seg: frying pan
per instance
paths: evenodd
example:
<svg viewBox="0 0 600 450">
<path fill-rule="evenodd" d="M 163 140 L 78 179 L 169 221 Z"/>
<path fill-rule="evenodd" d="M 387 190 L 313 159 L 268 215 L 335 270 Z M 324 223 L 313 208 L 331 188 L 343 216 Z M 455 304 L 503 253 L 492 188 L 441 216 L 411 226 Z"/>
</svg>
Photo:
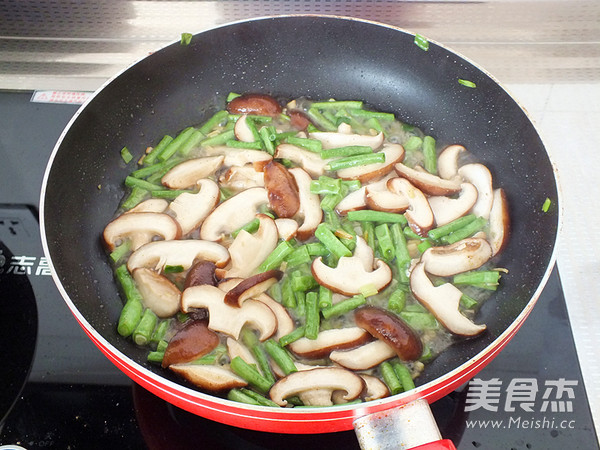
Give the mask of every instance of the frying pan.
<svg viewBox="0 0 600 450">
<path fill-rule="evenodd" d="M 354 418 L 389 410 L 419 398 L 432 403 L 472 377 L 506 345 L 530 312 L 552 268 L 559 220 L 558 193 L 553 169 L 539 135 L 521 107 L 491 76 L 468 60 L 432 41 L 427 52 L 415 45 L 414 34 L 386 25 L 357 19 L 326 16 L 278 16 L 238 22 L 198 33 L 187 46 L 176 42 L 142 59 L 105 84 L 77 113 L 59 139 L 46 169 L 41 198 L 41 224 L 44 249 L 53 269 L 55 282 L 80 325 L 105 355 L 137 383 L 177 406 L 215 421 L 256 430 L 286 433 L 320 433 L 351 429 Z M 299 409 L 263 408 L 236 403 L 195 390 L 171 374 L 146 362 L 146 351 L 117 335 L 116 324 L 122 305 L 112 271 L 100 242 L 101 231 L 113 216 L 124 193 L 123 179 L 132 170 L 121 160 L 120 149 L 125 146 L 138 155 L 164 135 L 176 133 L 191 124 L 200 123 L 225 106 L 224 97 L 231 91 L 268 93 L 282 100 L 303 96 L 315 99 L 360 99 L 376 110 L 391 112 L 435 137 L 440 145 L 460 143 L 491 170 L 496 185 L 506 189 L 512 220 L 512 239 L 496 264 L 508 269 L 500 290 L 477 312 L 476 323 L 487 323 L 488 330 L 478 338 L 459 341 L 428 365 L 413 391 L 360 405 Z M 541 210 L 547 197 L 553 202 L 548 213 Z M 465 87 L 458 79 L 473 81 L 476 88 Z"/>
</svg>

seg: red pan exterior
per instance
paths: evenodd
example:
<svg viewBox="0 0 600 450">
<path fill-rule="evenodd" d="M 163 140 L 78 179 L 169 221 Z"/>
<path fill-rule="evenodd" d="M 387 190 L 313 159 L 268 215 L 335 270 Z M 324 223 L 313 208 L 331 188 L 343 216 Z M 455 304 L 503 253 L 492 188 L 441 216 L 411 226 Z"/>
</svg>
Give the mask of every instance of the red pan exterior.
<svg viewBox="0 0 600 450">
<path fill-rule="evenodd" d="M 414 45 L 414 35 L 392 27 L 355 19 L 315 16 L 289 16 L 239 22 L 197 34 L 188 47 L 175 43 L 145 58 L 107 83 L 74 117 L 57 144 L 48 165 L 41 198 L 41 224 L 44 249 L 53 268 L 56 284 L 79 323 L 102 352 L 129 377 L 160 397 L 184 409 L 210 419 L 243 428 L 282 433 L 320 433 L 352 429 L 352 419 L 365 414 L 384 410 L 421 397 L 433 403 L 475 375 L 507 344 L 529 314 L 548 277 L 554 262 L 554 249 L 559 223 L 558 194 L 554 171 L 535 128 L 521 108 L 493 78 L 464 58 L 432 42 L 427 53 Z M 361 99 L 375 109 L 392 112 L 437 138 L 440 144 L 460 143 L 491 169 L 497 185 L 503 186 L 509 199 L 513 229 L 512 240 L 496 264 L 509 270 L 501 290 L 482 306 L 475 321 L 489 326 L 483 337 L 457 342 L 428 366 L 414 391 L 366 404 L 314 409 L 277 409 L 248 406 L 199 392 L 169 373 L 145 362 L 145 351 L 117 335 L 116 324 L 122 304 L 99 238 L 104 226 L 111 219 L 125 190 L 121 183 L 128 172 L 118 152 L 125 145 L 137 154 L 167 133 L 172 134 L 191 124 L 199 123 L 224 106 L 224 97 L 230 92 L 265 92 L 282 99 L 304 96 L 314 98 Z M 551 211 L 545 214 L 540 207 L 548 197 L 554 202 Z M 475 90 L 458 84 L 459 77 L 477 83 Z"/>
</svg>

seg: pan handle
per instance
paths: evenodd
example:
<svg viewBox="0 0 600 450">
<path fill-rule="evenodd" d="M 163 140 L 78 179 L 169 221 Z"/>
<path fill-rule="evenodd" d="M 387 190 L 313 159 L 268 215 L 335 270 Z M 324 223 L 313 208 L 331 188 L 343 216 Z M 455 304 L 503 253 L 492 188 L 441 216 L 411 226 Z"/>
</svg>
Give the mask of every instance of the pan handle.
<svg viewBox="0 0 600 450">
<path fill-rule="evenodd" d="M 361 449 L 365 450 L 376 449 L 451 450 L 456 450 L 452 442 L 447 439 L 442 439 L 434 417 L 427 401 L 420 399 L 392 409 L 367 415 L 354 420 L 353 424 Z"/>
</svg>

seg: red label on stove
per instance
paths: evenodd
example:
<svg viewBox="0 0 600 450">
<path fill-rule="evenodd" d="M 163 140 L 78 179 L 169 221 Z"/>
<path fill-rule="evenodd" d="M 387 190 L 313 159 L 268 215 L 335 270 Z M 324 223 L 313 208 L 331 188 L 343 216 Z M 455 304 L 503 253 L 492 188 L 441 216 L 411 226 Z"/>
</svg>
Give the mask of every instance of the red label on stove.
<svg viewBox="0 0 600 450">
<path fill-rule="evenodd" d="M 71 104 L 79 105 L 84 103 L 92 94 L 91 92 L 77 91 L 34 91 L 30 102 L 43 103 L 48 103 Z"/>
</svg>

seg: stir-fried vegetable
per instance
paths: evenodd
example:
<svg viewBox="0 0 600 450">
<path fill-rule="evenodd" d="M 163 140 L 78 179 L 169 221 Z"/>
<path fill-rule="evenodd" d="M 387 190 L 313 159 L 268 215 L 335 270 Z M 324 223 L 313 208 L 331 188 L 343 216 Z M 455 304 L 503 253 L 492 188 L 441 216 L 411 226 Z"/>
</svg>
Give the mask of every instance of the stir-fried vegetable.
<svg viewBox="0 0 600 450">
<path fill-rule="evenodd" d="M 148 361 L 168 368 L 202 389 L 225 394 L 231 400 L 262 406 L 320 406 L 368 400 L 409 390 L 425 365 L 455 339 L 480 334 L 486 325 L 474 323 L 475 312 L 485 297 L 498 288 L 502 271 L 493 269 L 492 259 L 504 246 L 508 237 L 507 199 L 501 189 L 494 189 L 488 169 L 476 163 L 462 164 L 467 150 L 457 144 L 440 149 L 435 139 L 398 120 L 392 113 L 373 111 L 357 100 L 314 102 L 301 98 L 282 106 L 268 95 L 231 94 L 227 97 L 227 108 L 212 115 L 205 123 L 186 128 L 174 137 L 166 136 L 146 152 L 124 183 L 130 190 L 103 236 L 125 300 L 117 330 L 121 335 L 148 349 Z M 426 41 L 418 36 L 415 43 L 425 49 Z"/>
</svg>

